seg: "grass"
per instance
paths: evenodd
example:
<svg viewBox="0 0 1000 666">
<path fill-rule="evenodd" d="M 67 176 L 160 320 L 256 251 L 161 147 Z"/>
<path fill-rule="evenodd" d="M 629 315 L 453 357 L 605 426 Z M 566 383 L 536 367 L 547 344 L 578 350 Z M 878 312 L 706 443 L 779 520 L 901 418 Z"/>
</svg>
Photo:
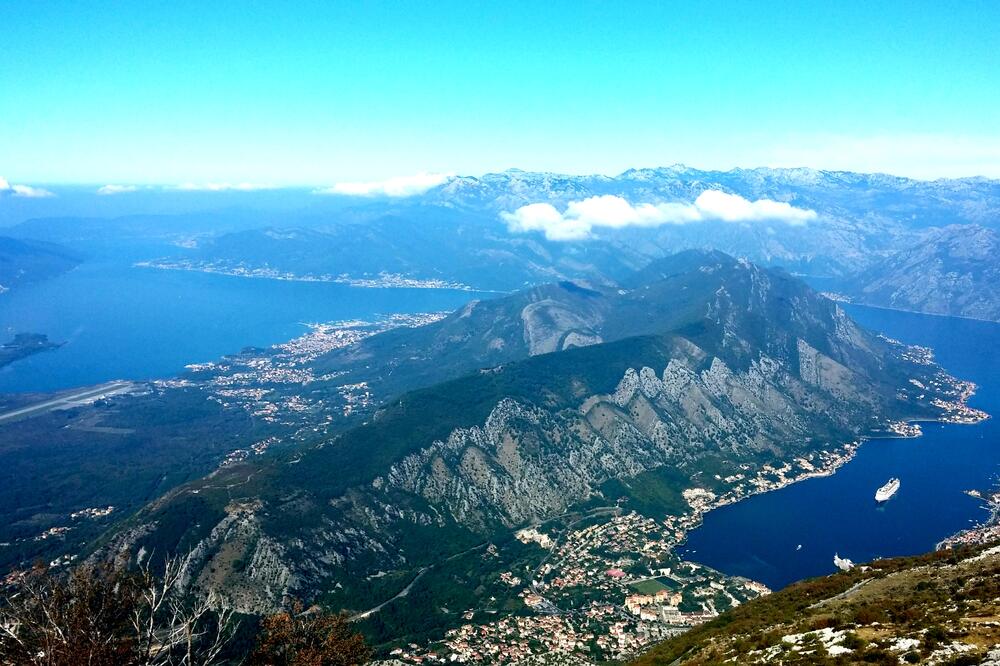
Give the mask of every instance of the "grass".
<svg viewBox="0 0 1000 666">
<path fill-rule="evenodd" d="M 645 595 L 651 595 L 662 590 L 666 590 L 670 589 L 669 587 L 657 579 L 649 579 L 630 584 L 631 586 L 637 593 Z"/>
</svg>

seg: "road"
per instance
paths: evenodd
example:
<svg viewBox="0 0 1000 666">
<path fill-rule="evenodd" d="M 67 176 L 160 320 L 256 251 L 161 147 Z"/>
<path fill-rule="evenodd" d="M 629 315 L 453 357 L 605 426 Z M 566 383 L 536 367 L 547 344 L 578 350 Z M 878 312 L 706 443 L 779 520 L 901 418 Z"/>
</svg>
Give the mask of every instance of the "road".
<svg viewBox="0 0 1000 666">
<path fill-rule="evenodd" d="M 426 566 L 420 569 L 417 574 L 399 593 L 387 600 L 372 608 L 349 617 L 348 620 L 352 622 L 360 620 L 379 611 L 388 604 L 400 598 L 407 596 L 414 584 L 428 571 L 430 567 Z"/>
<path fill-rule="evenodd" d="M 364 611 L 358 613 L 349 617 L 348 620 L 352 622 L 363 619 L 377 612 L 390 603 L 403 597 L 407 596 L 414 585 L 424 574 L 436 565 L 429 565 L 420 568 L 417 574 L 400 592 L 376 606 Z M 443 562 L 452 561 L 462 556 L 487 546 L 489 542 L 484 542 L 448 557 Z"/>
<path fill-rule="evenodd" d="M 115 381 L 81 390 L 55 398 L 0 414 L 0 423 L 19 418 L 27 418 L 40 415 L 58 409 L 66 408 L 98 399 L 104 396 L 122 392 L 131 386 L 130 382 Z"/>
</svg>

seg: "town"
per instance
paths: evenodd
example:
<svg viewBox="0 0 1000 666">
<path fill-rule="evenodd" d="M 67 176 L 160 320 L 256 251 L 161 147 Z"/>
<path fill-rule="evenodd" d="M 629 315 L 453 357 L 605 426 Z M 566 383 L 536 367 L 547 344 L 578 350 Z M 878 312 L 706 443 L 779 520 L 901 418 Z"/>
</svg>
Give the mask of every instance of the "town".
<svg viewBox="0 0 1000 666">
<path fill-rule="evenodd" d="M 209 273 L 237 277 L 302 282 L 321 282 L 341 284 L 359 288 L 447 289 L 465 291 L 481 291 L 471 286 L 456 282 L 433 278 L 418 278 L 382 271 L 373 276 L 356 277 L 345 274 L 334 275 L 330 274 L 297 274 L 272 268 L 251 267 L 241 263 L 233 265 L 222 262 L 209 262 L 186 260 L 156 260 L 135 262 L 134 267 Z"/>
</svg>

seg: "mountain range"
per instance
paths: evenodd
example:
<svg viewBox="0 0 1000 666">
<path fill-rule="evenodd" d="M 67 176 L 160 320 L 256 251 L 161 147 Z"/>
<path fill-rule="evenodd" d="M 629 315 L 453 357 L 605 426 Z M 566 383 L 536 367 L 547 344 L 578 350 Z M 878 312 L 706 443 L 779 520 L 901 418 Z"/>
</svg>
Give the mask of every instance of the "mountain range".
<svg viewBox="0 0 1000 666">
<path fill-rule="evenodd" d="M 616 176 L 577 176 L 512 170 L 475 177 L 457 176 L 421 194 L 408 197 L 332 197 L 301 190 L 217 194 L 215 209 L 171 215 L 132 215 L 103 220 L 67 216 L 29 220 L 7 228 L 9 235 L 84 247 L 98 243 L 143 245 L 147 264 L 167 268 L 318 279 L 379 282 L 396 277 L 463 285 L 476 289 L 508 291 L 559 280 L 580 279 L 614 284 L 653 260 L 686 249 L 715 249 L 836 285 L 836 290 L 854 299 L 888 306 L 995 319 L 995 281 L 987 280 L 982 251 L 1000 221 L 1000 182 L 981 178 L 923 181 L 885 175 L 799 169 L 740 169 L 710 172 L 677 165 L 671 167 L 630 170 Z M 594 227 L 588 238 L 555 241 L 538 232 L 517 232 L 505 218 L 524 206 L 548 204 L 555 214 L 596 197 L 616 197 L 629 206 L 690 205 L 707 191 L 790 206 L 814 216 L 801 224 L 774 219 L 703 219 L 689 222 Z M 916 295 L 924 284 L 919 268 L 931 246 L 945 241 L 954 250 L 935 255 L 935 290 L 927 299 Z M 138 212 L 144 200 L 160 201 L 160 193 L 144 190 L 129 194 Z M 35 204 L 52 207 L 52 199 Z"/>
<path fill-rule="evenodd" d="M 399 641 L 437 635 L 460 619 L 452 609 L 509 601 L 490 612 L 517 611 L 498 575 L 509 567 L 538 565 L 513 538 L 517 530 L 550 522 L 626 512 L 688 521 L 704 508 L 695 497 L 744 497 L 777 468 L 807 472 L 846 444 L 902 419 L 940 418 L 960 409 L 968 390 L 919 353 L 860 328 L 840 308 L 791 275 L 719 253 L 691 251 L 657 261 L 612 287 L 563 282 L 471 304 L 432 324 L 386 331 L 311 359 L 310 366 L 343 384 L 365 383 L 375 401 L 341 429 L 264 456 L 226 465 L 204 478 L 176 487 L 103 535 L 94 557 L 128 558 L 151 552 L 185 552 L 185 580 L 190 592 L 213 595 L 244 613 L 268 612 L 295 596 L 357 613 L 367 631 L 386 649 Z M 389 603 L 412 589 L 414 595 L 406 605 Z"/>
</svg>

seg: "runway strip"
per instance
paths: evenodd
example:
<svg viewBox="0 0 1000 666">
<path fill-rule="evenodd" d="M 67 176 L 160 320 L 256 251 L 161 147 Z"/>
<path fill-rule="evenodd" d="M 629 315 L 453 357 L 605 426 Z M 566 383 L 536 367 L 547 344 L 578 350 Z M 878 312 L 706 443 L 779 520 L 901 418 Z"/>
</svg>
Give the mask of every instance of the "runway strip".
<svg viewBox="0 0 1000 666">
<path fill-rule="evenodd" d="M 108 395 L 119 393 L 131 386 L 131 382 L 115 381 L 78 391 L 39 403 L 0 414 L 0 424 L 5 421 L 22 417 L 28 418 L 40 415 L 58 409 L 70 407 L 92 401 Z"/>
</svg>

